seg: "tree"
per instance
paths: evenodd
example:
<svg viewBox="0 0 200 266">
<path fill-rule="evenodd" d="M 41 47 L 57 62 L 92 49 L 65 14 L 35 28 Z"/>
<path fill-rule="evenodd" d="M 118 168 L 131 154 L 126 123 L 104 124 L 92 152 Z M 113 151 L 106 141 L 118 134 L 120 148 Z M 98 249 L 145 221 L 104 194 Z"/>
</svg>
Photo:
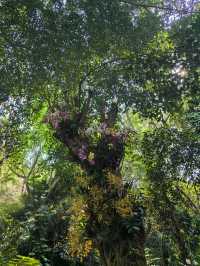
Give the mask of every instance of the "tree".
<svg viewBox="0 0 200 266">
<path fill-rule="evenodd" d="M 68 248 L 72 255 L 81 259 L 97 252 L 103 265 L 146 265 L 144 248 L 146 236 L 144 224 L 145 207 L 156 214 L 151 216 L 161 227 L 161 234 L 166 228 L 166 221 L 169 222 L 173 240 L 179 251 L 182 263 L 186 264 L 193 259 L 184 242 L 190 232 L 181 219 L 191 217 L 196 203 L 188 200 L 188 192 L 180 186 L 190 178 L 195 179 L 198 172 L 198 138 L 196 128 L 189 129 L 183 126 L 184 120 L 191 124 L 194 117 L 198 117 L 196 104 L 199 98 L 198 88 L 199 58 L 197 53 L 199 14 L 195 8 L 185 12 L 187 6 L 180 6 L 178 0 L 176 10 L 165 1 L 160 4 L 149 1 L 139 2 L 111 0 L 99 1 L 15 1 L 3 0 L 0 7 L 1 21 L 1 57 L 2 117 L 3 124 L 1 128 L 2 164 L 11 163 L 11 171 L 16 175 L 21 176 L 13 167 L 13 158 L 18 158 L 24 168 L 24 162 L 29 156 L 32 160 L 39 146 L 39 142 L 35 134 L 42 140 L 41 153 L 46 159 L 42 158 L 31 165 L 25 164 L 26 171 L 30 168 L 25 178 L 27 190 L 31 199 L 36 184 L 35 176 L 46 178 L 52 169 L 57 173 L 51 177 L 55 183 L 59 184 L 58 169 L 54 167 L 60 159 L 60 165 L 71 164 L 79 167 L 79 173 L 70 186 L 70 197 L 68 239 Z M 137 158 L 141 171 L 153 203 L 147 207 L 145 199 L 130 186 L 124 183 L 121 166 L 132 144 L 134 152 L 141 154 Z M 147 122 L 147 128 L 139 132 L 122 127 L 123 118 L 127 113 L 140 115 L 142 123 Z M 53 185 L 47 193 L 47 199 L 52 201 L 52 195 L 59 186 Z M 166 29 L 167 19 L 173 16 L 178 20 L 174 25 L 168 24 Z M 182 26 L 191 21 L 192 33 Z M 182 201 L 191 205 L 189 214 Z M 39 161 L 39 174 L 33 170 Z M 166 255 L 163 260 L 166 266 L 170 256 Z M 139 191 L 143 184 L 139 179 Z M 177 124 L 177 117 L 181 119 L 181 123 Z M 48 139 L 49 145 L 42 144 Z M 195 95 L 195 103 L 190 99 Z M 192 51 L 188 46 L 192 42 Z M 185 113 L 190 113 L 186 120 Z"/>
</svg>

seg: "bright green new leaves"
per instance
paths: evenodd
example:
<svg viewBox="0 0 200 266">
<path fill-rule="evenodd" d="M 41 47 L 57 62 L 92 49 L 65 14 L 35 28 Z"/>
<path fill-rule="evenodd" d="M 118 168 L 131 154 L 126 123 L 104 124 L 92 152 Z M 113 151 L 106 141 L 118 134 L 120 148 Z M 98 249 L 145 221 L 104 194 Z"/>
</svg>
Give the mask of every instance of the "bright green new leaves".
<svg viewBox="0 0 200 266">
<path fill-rule="evenodd" d="M 41 265 L 39 261 L 35 259 L 27 257 L 21 256 L 19 256 L 15 259 L 14 259 L 7 264 L 7 266 L 39 266 Z"/>
</svg>

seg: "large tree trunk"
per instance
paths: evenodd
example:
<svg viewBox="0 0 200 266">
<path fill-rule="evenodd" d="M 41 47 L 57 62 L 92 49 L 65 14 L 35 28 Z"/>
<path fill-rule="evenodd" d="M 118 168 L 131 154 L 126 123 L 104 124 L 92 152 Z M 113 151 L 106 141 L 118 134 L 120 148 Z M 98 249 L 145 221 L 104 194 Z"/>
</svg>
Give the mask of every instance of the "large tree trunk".
<svg viewBox="0 0 200 266">
<path fill-rule="evenodd" d="M 108 251 L 109 250 L 106 251 L 102 246 L 99 250 L 100 252 L 100 256 L 102 260 L 102 266 L 147 266 L 144 249 L 144 243 L 137 242 L 135 246 L 136 251 L 132 254 L 128 254 L 131 253 L 130 250 L 131 247 L 129 246 L 120 247 L 120 243 L 119 242 L 118 249 L 112 249 L 112 248 Z"/>
</svg>

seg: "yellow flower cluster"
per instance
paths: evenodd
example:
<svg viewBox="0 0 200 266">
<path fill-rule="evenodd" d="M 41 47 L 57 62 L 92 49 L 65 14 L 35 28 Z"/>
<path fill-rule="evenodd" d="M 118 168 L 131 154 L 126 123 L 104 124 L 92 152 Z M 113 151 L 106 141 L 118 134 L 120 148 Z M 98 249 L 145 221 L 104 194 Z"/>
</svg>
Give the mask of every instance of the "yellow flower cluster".
<svg viewBox="0 0 200 266">
<path fill-rule="evenodd" d="M 79 169 L 79 175 L 76 175 L 74 178 L 77 186 L 84 188 L 87 188 L 88 187 L 92 177 L 87 175 L 82 169 Z"/>
<path fill-rule="evenodd" d="M 82 253 L 83 257 L 87 257 L 93 248 L 93 244 L 92 240 L 88 240 L 90 239 L 86 240 L 84 243 L 83 250 L 83 255 Z"/>
<path fill-rule="evenodd" d="M 80 175 L 78 176 L 76 176 L 75 179 L 76 183 L 81 187 L 83 188 L 87 188 L 88 187 L 89 179 L 87 176 L 81 175 L 83 176 Z"/>
<path fill-rule="evenodd" d="M 90 200 L 93 202 L 97 203 L 97 204 L 103 200 L 103 194 L 102 190 L 99 186 L 95 185 L 90 189 L 90 198 L 91 196 Z"/>
<path fill-rule="evenodd" d="M 69 226 L 68 237 L 69 251 L 71 255 L 72 256 L 81 258 L 85 256 L 84 254 L 86 254 L 85 247 L 83 239 L 84 239 L 84 235 L 85 227 L 87 220 L 87 216 L 85 211 L 86 205 L 84 202 L 84 198 L 80 197 L 72 202 L 72 205 L 70 209 L 71 213 L 70 228 Z"/>
<path fill-rule="evenodd" d="M 72 202 L 70 210 L 71 214 L 70 226 L 68 233 L 68 242 L 70 255 L 78 258 L 82 260 L 89 255 L 92 250 L 95 250 L 95 246 L 92 240 L 87 234 L 86 230 L 86 225 L 92 221 L 95 221 L 93 226 L 100 224 L 108 225 L 113 223 L 113 221 L 116 211 L 121 217 L 126 218 L 131 216 L 134 214 L 133 205 L 133 198 L 131 201 L 131 195 L 127 193 L 125 197 L 121 195 L 121 190 L 123 187 L 121 175 L 117 175 L 111 172 L 105 172 L 106 180 L 105 185 L 101 185 L 97 183 L 91 186 L 91 181 L 90 177 L 85 176 L 84 174 L 76 177 L 76 181 L 80 186 L 87 185 L 87 194 L 78 197 L 76 196 Z M 111 192 L 115 192 L 116 198 L 110 197 Z M 92 212 L 92 217 L 90 216 Z"/>
<path fill-rule="evenodd" d="M 132 215 L 133 213 L 132 208 L 131 204 L 132 205 L 129 198 L 127 197 L 129 196 L 127 196 L 123 198 L 118 200 L 115 204 L 115 207 L 118 214 L 125 218 L 126 218 Z"/>
<path fill-rule="evenodd" d="M 117 175 L 110 172 L 108 172 L 107 175 L 107 180 L 110 185 L 117 189 L 121 188 L 122 186 L 122 179 L 120 175 Z"/>
<path fill-rule="evenodd" d="M 69 252 L 72 257 L 82 257 L 82 248 L 81 241 L 82 232 L 75 226 L 73 226 L 69 228 L 68 237 Z"/>
<path fill-rule="evenodd" d="M 93 248 L 93 243 L 91 239 L 84 240 L 83 233 L 83 231 L 79 228 L 75 226 L 73 228 L 71 227 L 69 231 L 68 237 L 69 249 L 70 255 L 73 257 L 77 257 L 81 260 L 83 260 L 83 258 L 87 257 Z"/>
</svg>

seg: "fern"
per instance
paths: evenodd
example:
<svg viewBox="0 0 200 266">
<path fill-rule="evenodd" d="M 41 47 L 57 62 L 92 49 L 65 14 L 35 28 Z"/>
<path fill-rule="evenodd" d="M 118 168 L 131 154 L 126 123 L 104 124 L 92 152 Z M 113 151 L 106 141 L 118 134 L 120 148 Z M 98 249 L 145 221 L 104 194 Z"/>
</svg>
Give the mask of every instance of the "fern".
<svg viewBox="0 0 200 266">
<path fill-rule="evenodd" d="M 148 266 L 155 266 L 159 265 L 160 259 L 161 258 L 155 258 L 152 254 L 150 249 L 149 248 L 145 248 L 145 255 L 147 263 Z"/>
</svg>

